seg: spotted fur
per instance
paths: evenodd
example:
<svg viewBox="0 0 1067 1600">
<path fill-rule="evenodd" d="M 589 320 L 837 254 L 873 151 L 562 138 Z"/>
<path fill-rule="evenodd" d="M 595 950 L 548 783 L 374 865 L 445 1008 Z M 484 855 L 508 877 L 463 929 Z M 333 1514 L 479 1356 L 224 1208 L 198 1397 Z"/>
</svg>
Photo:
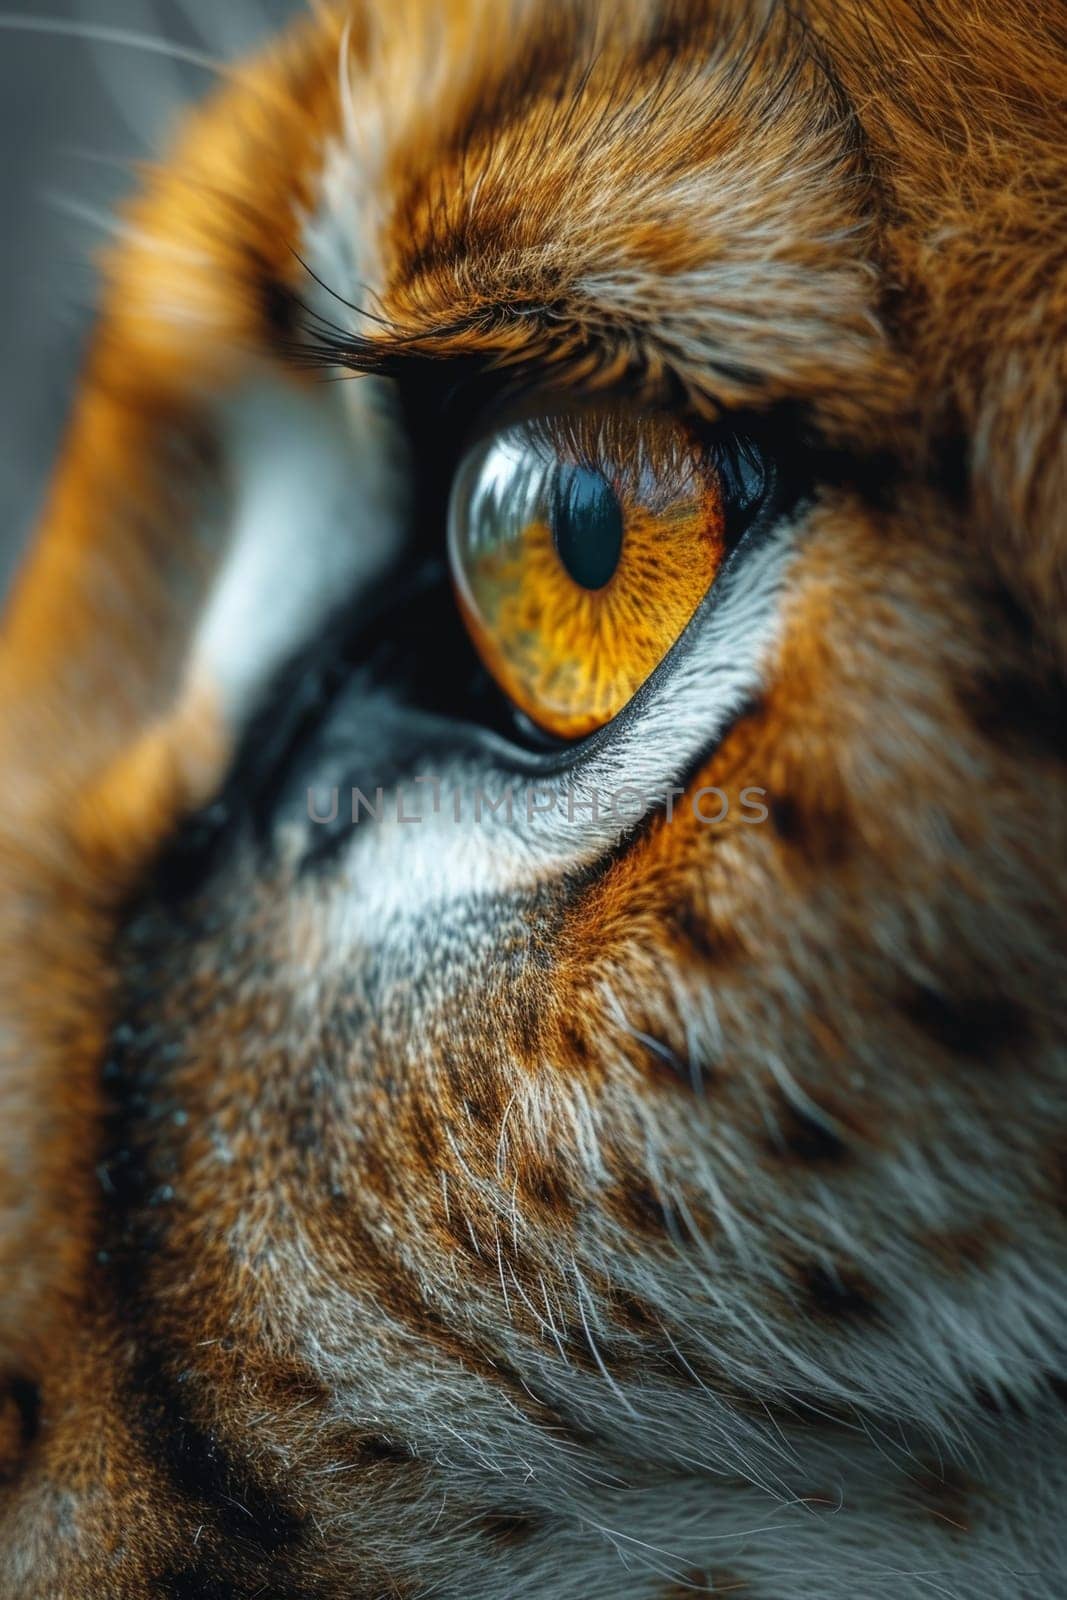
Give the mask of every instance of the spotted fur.
<svg viewBox="0 0 1067 1600">
<path fill-rule="evenodd" d="M 715 0 L 322 4 L 259 60 L 233 70 L 135 200 L 105 270 L 101 316 L 48 508 L 1 637 L 0 966 L 0 1589 L 7 1600 L 347 1600 L 740 1594 L 755 1600 L 1054 1597 L 1063 1591 L 1065 1466 L 1062 748 L 1064 198 L 1063 46 L 1056 9 L 812 0 L 802 7 Z M 479 403 L 501 385 L 589 390 L 711 415 L 760 415 L 787 444 L 798 489 L 626 712 L 553 774 L 582 799 L 632 781 L 650 798 L 637 818 L 537 813 L 455 821 L 449 795 L 528 781 L 530 760 L 456 713 L 465 668 L 449 593 L 432 574 L 443 484 Z M 379 786 L 386 820 L 314 822 L 306 796 Z M 397 793 L 432 771 L 447 797 L 414 825 L 397 821 Z M 690 802 L 712 786 L 737 803 L 710 827 Z"/>
</svg>

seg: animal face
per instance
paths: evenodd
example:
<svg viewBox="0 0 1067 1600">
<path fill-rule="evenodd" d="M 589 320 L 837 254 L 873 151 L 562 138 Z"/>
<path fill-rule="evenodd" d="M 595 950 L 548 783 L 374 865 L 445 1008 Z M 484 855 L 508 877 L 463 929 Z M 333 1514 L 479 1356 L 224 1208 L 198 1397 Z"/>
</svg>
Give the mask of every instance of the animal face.
<svg viewBox="0 0 1067 1600">
<path fill-rule="evenodd" d="M 1063 318 L 1051 14 L 1019 24 L 957 8 L 695 4 L 399 4 L 320 7 L 199 111 L 125 218 L 83 387 L 38 544 L 9 611 L 0 662 L 11 801 L 3 835 L 6 1188 L 0 1187 L 0 1346 L 8 1372 L 0 1571 L 13 1597 L 639 1596 L 1054 1595 L 1063 1556 L 1052 1506 L 1062 1485 L 1063 1183 L 1058 840 Z"/>
</svg>

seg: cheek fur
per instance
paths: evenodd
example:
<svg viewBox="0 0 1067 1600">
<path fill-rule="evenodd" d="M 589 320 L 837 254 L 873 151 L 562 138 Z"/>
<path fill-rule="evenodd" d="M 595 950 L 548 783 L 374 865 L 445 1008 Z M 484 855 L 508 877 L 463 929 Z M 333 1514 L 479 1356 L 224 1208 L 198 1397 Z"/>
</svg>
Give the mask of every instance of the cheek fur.
<svg viewBox="0 0 1067 1600">
<path fill-rule="evenodd" d="M 812 0 L 806 20 L 732 4 L 545 8 L 401 0 L 369 11 L 323 6 L 198 113 L 137 200 L 108 266 L 101 321 L 41 531 L 0 640 L 0 1050 L 0 1589 L 14 1600 L 474 1595 L 499 1600 L 664 1600 L 694 1592 L 826 1600 L 939 1587 L 980 1600 L 1060 1592 L 1064 1441 L 1063 918 L 1051 867 L 1064 800 L 1053 649 L 1060 566 L 1061 139 L 1051 10 L 986 16 L 951 0 L 870 10 Z M 569 370 L 608 381 L 582 337 L 613 327 L 692 403 L 796 412 L 830 449 L 834 478 L 730 580 L 681 663 L 583 761 L 588 786 L 678 793 L 671 817 L 502 820 L 478 834 L 448 819 L 359 831 L 317 857 L 299 828 L 255 826 L 238 795 L 215 853 L 180 818 L 210 791 L 276 664 L 403 549 L 408 477 L 375 379 L 323 394 L 296 367 L 357 358 L 376 371 L 388 338 L 421 357 L 553 365 L 567 317 Z M 354 675 L 345 709 L 358 739 L 412 759 L 402 697 Z M 596 713 L 630 690 L 651 659 L 628 612 L 625 644 Z M 448 755 L 457 783 L 499 775 L 479 742 Z M 690 803 L 712 788 L 730 801 L 714 827 Z M 691 574 L 682 571 L 670 599 L 670 627 L 689 607 Z"/>
</svg>

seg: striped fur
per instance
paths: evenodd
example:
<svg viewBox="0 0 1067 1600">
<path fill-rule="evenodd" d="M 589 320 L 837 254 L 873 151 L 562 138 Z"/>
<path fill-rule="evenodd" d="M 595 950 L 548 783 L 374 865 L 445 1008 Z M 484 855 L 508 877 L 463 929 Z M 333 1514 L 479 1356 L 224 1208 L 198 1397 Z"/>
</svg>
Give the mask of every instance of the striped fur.
<svg viewBox="0 0 1067 1600">
<path fill-rule="evenodd" d="M 99 324 L 45 517 L 0 635 L 0 1017 L 0 1589 L 6 1600 L 415 1600 L 416 1596 L 598 1600 L 737 1593 L 756 1600 L 1055 1597 L 1065 1570 L 1063 916 L 1055 869 L 1062 856 L 1064 158 L 1055 10 L 815 0 L 800 8 L 735 0 L 321 3 L 262 57 L 233 69 L 132 203 L 106 267 Z M 529 761 L 442 707 L 462 673 L 449 593 L 432 575 L 443 484 L 487 385 L 626 394 L 628 402 L 760 417 L 791 457 L 799 488 L 622 718 L 566 758 L 560 778 L 582 798 L 634 783 L 648 799 L 638 817 L 527 811 L 455 820 L 451 796 L 527 783 Z M 382 786 L 389 822 L 313 821 L 306 796 Z M 430 773 L 445 799 L 409 826 L 395 802 Z M 731 804 L 715 826 L 694 814 L 693 796 L 714 786 Z"/>
</svg>

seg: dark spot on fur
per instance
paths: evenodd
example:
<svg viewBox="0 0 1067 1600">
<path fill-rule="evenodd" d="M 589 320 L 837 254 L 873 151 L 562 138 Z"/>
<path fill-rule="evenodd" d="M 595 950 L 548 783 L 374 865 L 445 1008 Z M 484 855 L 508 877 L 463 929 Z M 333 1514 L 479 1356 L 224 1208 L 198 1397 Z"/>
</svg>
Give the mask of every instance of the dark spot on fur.
<svg viewBox="0 0 1067 1600">
<path fill-rule="evenodd" d="M 1020 672 L 989 677 L 961 692 L 960 697 L 964 711 L 981 734 L 1001 747 L 1018 748 L 1022 746 L 1040 755 L 1062 761 L 1067 753 L 1067 698 L 1060 683 L 1026 675 Z"/>
<path fill-rule="evenodd" d="M 306 1152 L 317 1150 L 321 1144 L 321 1131 L 314 1107 L 304 1107 L 293 1112 L 289 1122 L 289 1136 L 291 1144 L 297 1151 Z"/>
<path fill-rule="evenodd" d="M 153 1592 L 170 1600 L 240 1600 L 241 1593 L 231 1581 L 214 1570 L 212 1557 L 206 1553 L 203 1558 L 178 1567 L 170 1566 L 155 1574 Z"/>
<path fill-rule="evenodd" d="M 569 1218 L 575 1210 L 575 1199 L 562 1175 L 547 1159 L 528 1157 L 519 1164 L 517 1175 L 518 1192 L 530 1208 L 547 1214 L 556 1220 Z"/>
<path fill-rule="evenodd" d="M 16 1378 L 0 1384 L 0 1483 L 14 1473 L 37 1436 L 40 1422 L 40 1390 L 32 1380 Z"/>
<path fill-rule="evenodd" d="M 227 1545 L 240 1552 L 249 1571 L 287 1557 L 301 1548 L 306 1526 L 301 1512 L 287 1501 L 279 1484 L 261 1481 L 244 1460 L 233 1457 L 209 1422 L 196 1418 L 196 1392 L 183 1373 L 173 1374 L 164 1355 L 149 1344 L 147 1336 L 123 1381 L 128 1395 L 127 1411 L 145 1455 L 169 1476 L 176 1495 L 192 1505 L 211 1504 L 213 1525 Z M 314 1392 L 321 1392 L 313 1379 Z"/>
<path fill-rule="evenodd" d="M 976 1405 L 989 1416 L 1001 1419 L 1006 1417 L 1021 1418 L 1026 1414 L 1022 1405 L 1015 1397 L 1004 1391 L 995 1392 L 983 1383 L 974 1383 L 972 1394 Z"/>
<path fill-rule="evenodd" d="M 1056 1400 L 1062 1405 L 1067 1407 L 1067 1375 L 1053 1373 L 1048 1375 L 1047 1380 L 1050 1391 Z"/>
<path fill-rule="evenodd" d="M 781 842 L 810 866 L 824 868 L 840 864 L 848 855 L 850 843 L 850 830 L 845 819 L 836 808 L 803 801 L 797 795 L 780 794 L 769 796 L 766 802 L 774 829 Z"/>
<path fill-rule="evenodd" d="M 513 1547 L 524 1543 L 541 1532 L 544 1524 L 540 1517 L 527 1513 L 500 1511 L 491 1511 L 478 1518 L 476 1525 L 484 1536 L 496 1544 L 506 1547 Z"/>
<path fill-rule="evenodd" d="M 412 1453 L 405 1445 L 380 1434 L 358 1434 L 352 1439 L 352 1459 L 368 1466 L 381 1464 L 390 1465 L 410 1465 L 413 1459 Z"/>
<path fill-rule="evenodd" d="M 487 1272 L 487 1256 L 482 1252 L 489 1247 L 479 1240 L 476 1229 L 466 1216 L 453 1213 L 450 1219 L 443 1227 L 443 1232 L 476 1268 Z M 493 1258 L 495 1272 L 495 1252 Z"/>
<path fill-rule="evenodd" d="M 983 594 L 983 617 L 987 642 L 985 656 L 992 665 L 988 673 L 964 684 L 958 692 L 959 704 L 977 730 L 1000 747 L 1023 748 L 1061 762 L 1067 752 L 1067 694 L 1054 662 L 1044 657 L 1035 635 L 1032 616 L 1003 584 L 995 583 Z M 1003 666 L 1010 654 L 1015 663 Z"/>
<path fill-rule="evenodd" d="M 510 1028 L 514 1038 L 516 1051 L 520 1058 L 528 1061 L 539 1057 L 543 1046 L 544 1028 L 543 1015 L 540 1004 L 526 987 L 516 986 L 513 995 L 509 1018 Z"/>
<path fill-rule="evenodd" d="M 908 1491 L 916 1500 L 923 1511 L 951 1532 L 963 1533 L 969 1530 L 976 1486 L 964 1473 L 947 1461 L 921 1464 L 919 1471 L 909 1471 L 907 1478 Z"/>
<path fill-rule="evenodd" d="M 613 1318 L 619 1325 L 636 1334 L 643 1336 L 662 1333 L 662 1322 L 656 1310 L 638 1296 L 617 1290 L 611 1292 L 610 1301 Z"/>
<path fill-rule="evenodd" d="M 24 1449 L 29 1447 L 35 1439 L 39 1430 L 41 1402 L 38 1385 L 31 1380 L 19 1378 L 12 1381 L 8 1389 L 11 1399 L 15 1406 L 19 1418 L 20 1442 Z"/>
<path fill-rule="evenodd" d="M 877 1315 L 876 1298 L 873 1288 L 858 1270 L 844 1267 L 831 1269 L 821 1263 L 813 1262 L 805 1265 L 800 1271 L 799 1280 L 807 1302 L 812 1311 L 821 1317 L 847 1321 L 869 1321 Z"/>
<path fill-rule="evenodd" d="M 588 1068 L 595 1058 L 586 1034 L 576 1024 L 565 1022 L 559 1025 L 559 1045 L 561 1064 L 571 1068 Z"/>
<path fill-rule="evenodd" d="M 1019 1005 L 1006 997 L 974 993 L 963 996 L 946 996 L 927 986 L 918 986 L 905 997 L 902 1008 L 910 1021 L 951 1054 L 986 1062 L 1009 1051 L 1020 1051 L 1028 1043 L 1029 1027 L 1025 1013 Z"/>
<path fill-rule="evenodd" d="M 648 1184 L 642 1181 L 615 1187 L 605 1198 L 606 1206 L 627 1225 L 646 1235 L 675 1237 L 678 1231 L 676 1220 Z"/>
<path fill-rule="evenodd" d="M 776 1130 L 767 1137 L 767 1145 L 773 1155 L 784 1160 L 794 1159 L 803 1163 L 815 1165 L 839 1165 L 846 1161 L 850 1154 L 849 1146 L 827 1123 L 799 1106 L 779 1091 L 777 1095 Z"/>
<path fill-rule="evenodd" d="M 1051 1147 L 1046 1154 L 1043 1166 L 1048 1178 L 1047 1189 L 1048 1195 L 1055 1210 L 1062 1215 L 1067 1215 L 1067 1138 Z"/>
<path fill-rule="evenodd" d="M 1005 1238 L 1005 1229 L 994 1218 L 987 1218 L 982 1224 L 967 1228 L 933 1231 L 921 1236 L 919 1243 L 937 1259 L 943 1270 L 955 1276 L 970 1270 L 983 1271 L 987 1269 L 994 1246 Z"/>
<path fill-rule="evenodd" d="M 719 965 L 739 954 L 743 946 L 734 930 L 716 927 L 689 902 L 674 906 L 667 920 L 667 932 L 674 935 L 681 945 L 698 956 L 704 964 Z"/>
<path fill-rule="evenodd" d="M 411 1152 L 413 1165 L 436 1177 L 443 1164 L 442 1157 L 443 1135 L 437 1116 L 437 1108 L 417 1100 L 403 1119 L 403 1130 L 407 1145 Z"/>
<path fill-rule="evenodd" d="M 295 1578 L 289 1570 L 272 1568 L 265 1579 L 263 1568 L 244 1569 L 231 1565 L 228 1570 L 219 1570 L 225 1559 L 217 1550 L 213 1553 L 205 1535 L 201 1540 L 195 1558 L 179 1565 L 173 1564 L 152 1575 L 150 1589 L 143 1591 L 162 1600 L 266 1600 L 269 1595 L 274 1600 L 314 1600 L 321 1591 L 317 1587 L 313 1590 Z M 379 1600 L 383 1593 L 381 1585 L 354 1584 L 345 1590 L 346 1600 Z M 391 1583 L 388 1592 L 389 1600 L 402 1600 L 409 1591 Z"/>
<path fill-rule="evenodd" d="M 675 1094 L 680 1087 L 702 1096 L 706 1087 L 706 1074 L 703 1064 L 692 1060 L 689 1056 L 656 1037 L 652 1031 L 647 1031 L 638 1024 L 627 1034 L 622 1042 L 635 1068 L 643 1073 L 652 1083 L 664 1086 Z"/>
<path fill-rule="evenodd" d="M 476 1097 L 468 1095 L 463 1103 L 468 1119 L 472 1125 L 483 1128 L 490 1126 L 493 1120 L 493 1109 L 486 1101 Z"/>
<path fill-rule="evenodd" d="M 360 1152 L 361 1159 L 358 1178 L 359 1186 L 362 1190 L 372 1192 L 388 1203 L 393 1197 L 396 1189 L 396 1174 L 391 1164 L 375 1149 L 364 1146 Z"/>
</svg>

